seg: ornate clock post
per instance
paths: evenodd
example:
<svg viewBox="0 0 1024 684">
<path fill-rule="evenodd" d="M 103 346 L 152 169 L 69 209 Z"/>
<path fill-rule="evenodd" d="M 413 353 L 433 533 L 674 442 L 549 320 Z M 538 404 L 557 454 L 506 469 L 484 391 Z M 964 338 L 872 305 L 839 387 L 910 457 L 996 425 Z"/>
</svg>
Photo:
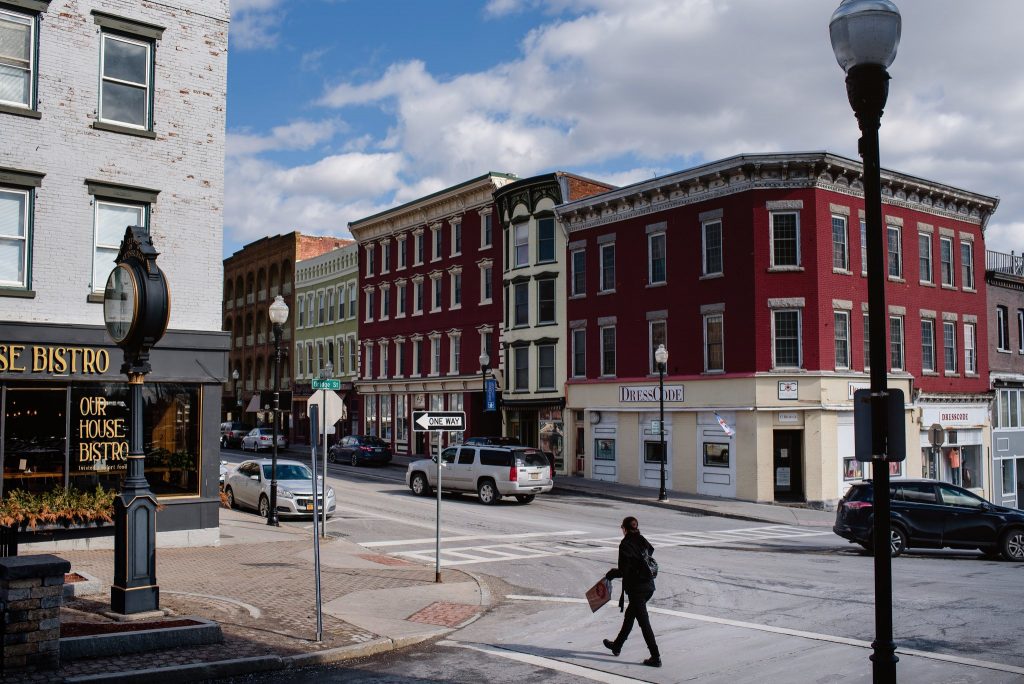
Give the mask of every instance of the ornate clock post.
<svg viewBox="0 0 1024 684">
<path fill-rule="evenodd" d="M 149 353 L 165 332 L 169 317 L 170 302 L 167 281 L 156 263 L 157 253 L 145 228 L 134 226 L 127 229 L 115 262 L 116 268 L 109 274 L 104 293 L 104 321 L 109 335 L 124 352 L 124 362 L 121 369 L 128 377 L 130 392 L 130 424 L 127 472 L 121 493 L 115 500 L 115 558 L 114 581 L 111 591 L 111 610 L 116 613 L 128 614 L 157 610 L 159 606 L 159 588 L 156 581 L 155 539 L 157 502 L 149 488 L 144 469 L 142 387 L 145 375 L 150 372 Z"/>
</svg>

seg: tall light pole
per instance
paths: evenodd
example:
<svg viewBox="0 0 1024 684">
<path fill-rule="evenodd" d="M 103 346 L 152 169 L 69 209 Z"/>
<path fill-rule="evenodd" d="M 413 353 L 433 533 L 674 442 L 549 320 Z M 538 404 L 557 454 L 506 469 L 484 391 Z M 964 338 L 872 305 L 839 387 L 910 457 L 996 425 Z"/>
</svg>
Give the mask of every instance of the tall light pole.
<svg viewBox="0 0 1024 684">
<path fill-rule="evenodd" d="M 234 391 L 236 408 L 240 410 L 242 403 L 241 397 L 239 393 L 239 388 L 238 388 L 240 376 L 238 369 L 237 368 L 232 371 L 231 375 L 233 382 L 233 387 Z M 239 418 L 236 415 L 235 419 Z"/>
<path fill-rule="evenodd" d="M 660 478 L 659 501 L 668 501 L 665 479 L 667 455 L 664 424 L 664 378 L 668 357 L 668 352 L 664 344 L 660 344 L 654 355 L 659 373 L 659 422 L 660 444 Z"/>
<path fill-rule="evenodd" d="M 279 526 L 277 511 L 277 484 L 276 473 L 278 454 L 278 444 L 280 405 L 280 370 L 282 354 L 280 341 L 282 333 L 282 326 L 287 320 L 290 309 L 279 294 L 269 308 L 269 316 L 272 323 L 272 329 L 274 341 L 274 389 L 272 409 L 273 415 L 273 442 L 272 453 L 270 499 L 267 524 L 271 526 Z"/>
<path fill-rule="evenodd" d="M 887 684 L 896 682 L 896 658 L 892 624 L 891 529 L 890 519 L 889 464 L 887 459 L 888 413 L 885 283 L 885 246 L 881 213 L 880 169 L 878 132 L 883 109 L 888 95 L 889 67 L 895 58 L 901 34 L 901 17 L 895 4 L 889 0 L 844 0 L 832 15 L 829 26 L 831 42 L 838 63 L 845 70 L 848 96 L 862 135 L 858 147 L 863 160 L 863 177 L 867 246 L 868 308 L 870 357 L 871 445 L 874 510 L 873 535 L 875 586 L 875 639 L 872 644 L 873 682 Z"/>
<path fill-rule="evenodd" d="M 484 398 L 486 403 L 486 380 L 490 365 L 490 357 L 485 349 L 480 355 L 478 360 L 480 365 L 482 378 L 482 390 L 484 394 Z"/>
</svg>

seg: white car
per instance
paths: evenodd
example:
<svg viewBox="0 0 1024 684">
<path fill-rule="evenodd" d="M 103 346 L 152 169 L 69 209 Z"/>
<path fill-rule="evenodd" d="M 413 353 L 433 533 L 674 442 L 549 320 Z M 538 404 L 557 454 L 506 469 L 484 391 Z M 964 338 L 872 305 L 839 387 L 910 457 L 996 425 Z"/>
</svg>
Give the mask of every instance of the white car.
<svg viewBox="0 0 1024 684">
<path fill-rule="evenodd" d="M 271 459 L 257 459 L 243 462 L 233 471 L 227 474 L 225 484 L 225 493 L 230 508 L 245 507 L 257 510 L 262 517 L 268 517 L 270 508 Z M 277 511 L 279 516 L 304 516 L 313 514 L 313 477 L 309 467 L 298 461 L 277 459 Z M 326 494 L 326 510 L 328 518 L 333 516 L 336 507 L 335 492 L 328 486 Z M 322 506 L 323 500 L 320 492 L 322 477 L 317 475 L 317 501 Z"/>
<path fill-rule="evenodd" d="M 273 429 L 262 427 L 253 429 L 241 439 L 241 449 L 244 451 L 250 450 L 256 452 L 262 449 L 272 449 L 273 445 Z M 284 435 L 279 433 L 277 439 L 277 445 L 279 449 L 284 449 L 288 447 L 288 443 L 287 439 Z"/>
<path fill-rule="evenodd" d="M 453 492 L 476 492 L 481 503 L 488 505 L 497 504 L 503 496 L 512 496 L 521 504 L 531 503 L 537 494 L 550 492 L 554 483 L 554 468 L 544 453 L 534 448 L 520 446 L 464 445 L 446 448 L 441 455 L 444 468 L 442 475 L 442 490 Z M 426 496 L 437 487 L 437 465 L 435 459 L 421 459 L 409 463 L 405 481 L 415 495 Z"/>
</svg>

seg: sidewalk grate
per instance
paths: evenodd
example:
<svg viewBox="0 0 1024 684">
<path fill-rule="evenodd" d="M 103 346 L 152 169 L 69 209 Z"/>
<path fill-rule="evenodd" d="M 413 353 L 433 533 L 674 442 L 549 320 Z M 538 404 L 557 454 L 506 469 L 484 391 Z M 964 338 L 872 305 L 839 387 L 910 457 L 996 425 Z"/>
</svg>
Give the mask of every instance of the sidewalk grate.
<svg viewBox="0 0 1024 684">
<path fill-rule="evenodd" d="M 477 614 L 480 610 L 479 606 L 444 602 L 435 602 L 406 618 L 409 621 L 453 628 L 462 624 Z"/>
</svg>

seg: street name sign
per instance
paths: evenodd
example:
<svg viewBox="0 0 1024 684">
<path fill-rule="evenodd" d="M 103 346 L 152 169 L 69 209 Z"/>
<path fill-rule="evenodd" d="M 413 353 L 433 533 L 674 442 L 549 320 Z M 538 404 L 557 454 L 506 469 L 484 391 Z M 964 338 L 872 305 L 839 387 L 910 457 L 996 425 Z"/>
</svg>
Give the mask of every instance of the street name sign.
<svg viewBox="0 0 1024 684">
<path fill-rule="evenodd" d="M 465 431 L 466 427 L 465 412 L 413 411 L 413 430 L 419 432 L 451 431 L 460 432 Z"/>
<path fill-rule="evenodd" d="M 337 391 L 341 389 L 341 381 L 338 379 L 311 379 L 312 390 L 332 390 Z"/>
</svg>

